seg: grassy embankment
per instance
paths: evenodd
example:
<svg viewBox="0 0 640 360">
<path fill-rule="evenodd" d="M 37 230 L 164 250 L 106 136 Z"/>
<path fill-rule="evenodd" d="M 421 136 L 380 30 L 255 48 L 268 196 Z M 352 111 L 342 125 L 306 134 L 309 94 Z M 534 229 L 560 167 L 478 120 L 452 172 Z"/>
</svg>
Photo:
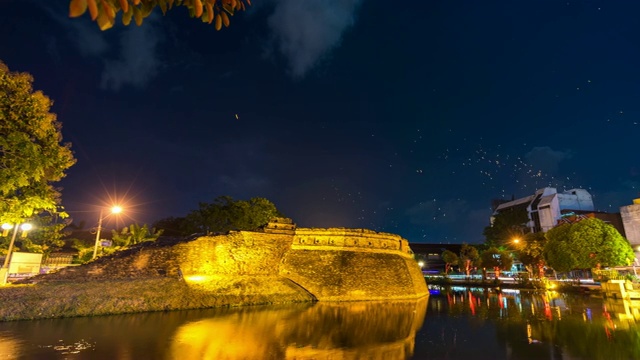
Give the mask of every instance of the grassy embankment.
<svg viewBox="0 0 640 360">
<path fill-rule="evenodd" d="M 91 282 L 67 282 L 25 285 L 10 285 L 0 289 L 0 321 L 25 320 L 35 319 L 118 314 L 154 311 L 163 311 L 232 306 L 285 303 L 313 301 L 313 297 L 285 279 L 270 277 L 237 277 L 233 279 L 220 279 L 215 284 L 199 285 L 191 285 L 179 280 L 169 278 Z"/>
</svg>

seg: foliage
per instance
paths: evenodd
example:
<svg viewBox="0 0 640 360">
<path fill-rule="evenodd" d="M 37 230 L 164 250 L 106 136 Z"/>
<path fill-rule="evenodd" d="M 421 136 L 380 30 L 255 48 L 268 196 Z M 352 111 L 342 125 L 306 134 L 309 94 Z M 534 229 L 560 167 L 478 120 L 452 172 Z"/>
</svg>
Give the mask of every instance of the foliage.
<svg viewBox="0 0 640 360">
<path fill-rule="evenodd" d="M 517 237 L 523 237 L 521 236 L 529 231 L 526 225 L 529 220 L 526 208 L 513 208 L 498 213 L 494 216 L 492 224 L 484 229 L 483 234 L 488 245 L 497 247 L 508 243 Z"/>
<path fill-rule="evenodd" d="M 49 112 L 53 102 L 40 91 L 33 91 L 32 86 L 33 79 L 30 74 L 10 72 L 6 65 L 0 61 L 0 223 L 19 223 L 43 211 L 65 217 L 66 213 L 60 211 L 59 202 L 60 192 L 50 184 L 62 179 L 65 175 L 65 171 L 76 162 L 68 143 L 62 144 L 61 123 L 56 120 L 56 116 Z"/>
<path fill-rule="evenodd" d="M 548 241 L 544 249 L 544 257 L 547 263 L 557 271 L 568 271 L 576 269 L 586 269 L 629 265 L 635 257 L 632 247 L 626 239 L 611 225 L 606 223 L 599 219 L 590 218 L 571 224 L 563 224 L 550 230 L 546 234 Z"/>
<path fill-rule="evenodd" d="M 496 274 L 496 279 L 498 278 L 501 270 L 509 270 L 513 264 L 513 260 L 510 253 L 506 251 L 500 250 L 494 247 L 491 247 L 481 253 L 480 257 L 482 266 L 485 268 L 493 268 Z"/>
<path fill-rule="evenodd" d="M 78 17 L 84 14 L 88 9 L 92 20 L 96 21 L 101 30 L 107 30 L 114 25 L 117 14 L 122 11 L 122 24 L 128 26 L 133 18 L 138 27 L 142 24 L 144 18 L 148 17 L 156 7 L 159 7 L 164 15 L 175 6 L 183 6 L 187 8 L 191 17 L 199 18 L 203 21 L 210 24 L 215 21 L 215 30 L 221 30 L 223 23 L 226 28 L 230 23 L 229 17 L 234 15 L 236 11 L 245 10 L 247 5 L 251 5 L 251 0 L 70 0 L 69 17 Z"/>
<path fill-rule="evenodd" d="M 168 217 L 156 221 L 153 225 L 154 228 L 163 230 L 163 235 L 168 236 L 177 237 L 181 237 L 189 235 L 187 221 L 185 217 Z"/>
<path fill-rule="evenodd" d="M 68 224 L 68 219 L 60 222 L 56 216 L 44 215 L 30 219 L 29 223 L 34 227 L 23 237 L 18 237 L 15 244 L 15 251 L 19 250 L 36 253 L 43 253 L 46 258 L 50 253 L 63 247 L 65 242 L 62 239 L 65 234 L 63 230 Z M 0 237 L 0 252 L 5 253 L 8 249 L 9 243 L 12 235 L 11 232 L 5 237 Z"/>
<path fill-rule="evenodd" d="M 625 279 L 625 275 L 620 274 L 617 270 L 613 269 L 602 269 L 600 270 L 593 270 L 592 275 L 593 273 L 593 279 L 596 281 L 601 282 L 605 282 L 609 280 L 623 280 Z"/>
<path fill-rule="evenodd" d="M 574 246 L 570 244 L 569 235 L 571 224 L 566 223 L 555 227 L 546 232 L 545 237 L 548 239 L 543 250 L 543 255 L 547 264 L 557 271 L 565 272 L 577 268 L 577 262 L 576 255 L 572 250 Z"/>
<path fill-rule="evenodd" d="M 119 233 L 112 229 L 112 239 L 115 246 L 126 247 L 148 241 L 154 241 L 163 234 L 163 230 L 156 231 L 156 228 L 149 229 L 148 225 L 144 224 L 142 227 L 137 224 L 132 224 L 128 227 L 124 227 Z"/>
<path fill-rule="evenodd" d="M 446 274 L 450 271 L 451 266 L 456 265 L 459 263 L 459 259 L 458 255 L 453 252 L 449 250 L 444 250 L 442 254 L 442 258 L 445 263 L 445 274 Z"/>
<path fill-rule="evenodd" d="M 199 209 L 191 212 L 186 216 L 187 230 L 191 233 L 204 233 L 208 234 L 219 233 L 225 233 L 231 230 L 254 230 L 266 224 L 273 218 L 282 216 L 273 203 L 266 199 L 258 197 L 252 198 L 248 201 L 240 200 L 234 200 L 228 196 L 222 196 L 215 199 L 213 203 L 199 203 Z"/>
<path fill-rule="evenodd" d="M 477 248 L 468 244 L 463 244 L 461 248 L 459 257 L 461 262 L 464 267 L 465 272 L 467 276 L 470 276 L 471 268 L 479 262 L 480 256 Z"/>
<path fill-rule="evenodd" d="M 538 232 L 540 233 L 530 233 L 525 235 L 522 241 L 517 248 L 518 258 L 523 264 L 529 273 L 530 275 L 542 278 L 544 275 L 544 267 L 546 263 L 544 259 L 544 248 L 547 241 L 544 233 Z"/>
<path fill-rule="evenodd" d="M 93 256 L 94 248 L 94 244 L 88 245 L 84 241 L 77 239 L 70 239 L 73 243 L 72 247 L 78 251 L 78 254 L 74 262 L 82 264 L 92 260 Z"/>
</svg>

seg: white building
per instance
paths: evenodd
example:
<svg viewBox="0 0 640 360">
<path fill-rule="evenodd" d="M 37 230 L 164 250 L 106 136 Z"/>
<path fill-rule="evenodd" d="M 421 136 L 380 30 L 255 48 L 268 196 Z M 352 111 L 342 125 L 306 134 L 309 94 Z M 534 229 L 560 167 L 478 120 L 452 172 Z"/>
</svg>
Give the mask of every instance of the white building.
<svg viewBox="0 0 640 360">
<path fill-rule="evenodd" d="M 640 245 L 640 199 L 634 199 L 632 205 L 624 206 L 620 208 L 620 212 L 622 219 L 623 224 L 626 237 L 634 249 L 635 251 Z"/>
<path fill-rule="evenodd" d="M 529 220 L 527 227 L 533 232 L 545 232 L 557 225 L 563 214 L 574 213 L 582 214 L 595 211 L 592 197 L 587 190 L 581 189 L 573 189 L 558 193 L 556 188 L 547 187 L 536 191 L 534 195 L 514 200 L 500 204 L 495 210 L 493 216 L 508 209 L 521 208 L 526 208 Z M 639 221 L 640 219 L 640 204 L 638 209 Z"/>
</svg>

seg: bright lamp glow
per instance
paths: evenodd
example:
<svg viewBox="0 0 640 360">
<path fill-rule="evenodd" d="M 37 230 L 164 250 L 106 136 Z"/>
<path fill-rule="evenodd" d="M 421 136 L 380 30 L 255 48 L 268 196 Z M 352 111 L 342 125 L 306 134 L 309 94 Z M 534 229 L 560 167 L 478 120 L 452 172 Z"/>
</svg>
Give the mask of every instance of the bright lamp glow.
<svg viewBox="0 0 640 360">
<path fill-rule="evenodd" d="M 114 214 L 117 214 L 122 212 L 122 210 L 123 210 L 121 206 L 114 206 L 111 208 L 111 212 Z"/>
<path fill-rule="evenodd" d="M 21 230 L 26 231 L 28 231 L 32 229 L 32 225 L 27 223 L 21 225 Z"/>
<path fill-rule="evenodd" d="M 7 223 L 3 223 L 5 224 L 2 224 L 2 229 L 5 230 L 9 230 L 13 228 L 13 225 Z"/>
</svg>

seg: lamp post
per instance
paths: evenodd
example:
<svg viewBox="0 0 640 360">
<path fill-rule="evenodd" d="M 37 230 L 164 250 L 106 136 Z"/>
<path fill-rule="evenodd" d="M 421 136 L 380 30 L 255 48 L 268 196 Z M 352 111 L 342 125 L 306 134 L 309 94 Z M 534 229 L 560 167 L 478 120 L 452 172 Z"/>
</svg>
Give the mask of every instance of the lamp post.
<svg viewBox="0 0 640 360">
<path fill-rule="evenodd" d="M 94 251 L 92 259 L 95 259 L 97 255 L 98 246 L 100 239 L 100 235 L 102 228 L 102 223 L 104 218 L 103 214 L 103 210 L 101 208 L 100 213 L 98 225 L 96 232 L 96 237 L 94 247 Z M 113 206 L 109 211 L 113 214 L 118 214 L 118 213 L 122 212 L 122 208 L 119 206 Z"/>
<path fill-rule="evenodd" d="M 12 227 L 13 229 L 13 233 L 10 242 L 7 254 L 5 257 L 4 262 L 0 271 L 0 285 L 6 285 L 7 281 L 8 273 L 8 268 L 11 258 L 16 237 L 17 237 L 18 230 L 20 227 L 23 231 L 23 237 L 26 237 L 26 232 L 32 228 L 31 224 L 25 223 L 21 224 L 17 224 L 13 225 L 9 224 L 3 224 L 2 227 L 6 234 Z"/>
</svg>

